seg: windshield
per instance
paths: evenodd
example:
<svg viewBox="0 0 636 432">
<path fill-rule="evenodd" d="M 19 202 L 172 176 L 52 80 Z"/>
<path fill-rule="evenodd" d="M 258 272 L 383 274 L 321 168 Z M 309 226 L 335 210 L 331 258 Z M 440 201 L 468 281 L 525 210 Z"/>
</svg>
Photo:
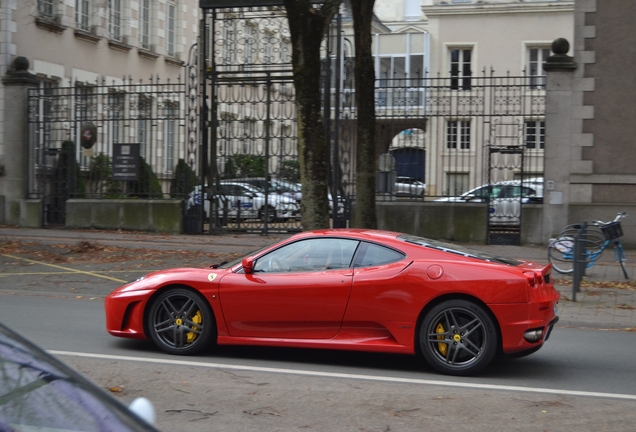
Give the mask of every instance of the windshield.
<svg viewBox="0 0 636 432">
<path fill-rule="evenodd" d="M 459 255 L 491 262 L 493 262 L 515 266 L 522 264 L 522 261 L 511 258 L 502 257 L 485 252 L 468 248 L 463 246 L 453 244 L 416 236 L 407 234 L 404 234 L 397 237 L 406 242 L 419 245 L 425 247 Z"/>
<path fill-rule="evenodd" d="M 224 262 L 213 268 L 222 269 L 227 269 L 232 267 L 242 262 L 243 259 L 247 257 L 256 255 L 260 253 L 262 251 L 270 247 L 270 245 L 267 246 L 256 250 L 255 250 L 245 255 L 243 255 L 233 260 L 225 262 Z"/>
</svg>

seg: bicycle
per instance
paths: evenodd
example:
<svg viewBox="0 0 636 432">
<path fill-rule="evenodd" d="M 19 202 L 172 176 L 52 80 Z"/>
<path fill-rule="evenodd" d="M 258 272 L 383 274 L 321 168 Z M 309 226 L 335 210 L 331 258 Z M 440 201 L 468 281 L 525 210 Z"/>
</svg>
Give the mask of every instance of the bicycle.
<svg viewBox="0 0 636 432">
<path fill-rule="evenodd" d="M 561 233 L 555 238 L 550 238 L 548 249 L 548 258 L 555 270 L 562 274 L 569 274 L 574 272 L 574 252 L 575 236 L 579 235 L 579 239 L 583 244 L 586 268 L 592 267 L 607 247 L 612 243 L 616 259 L 620 264 L 625 278 L 630 279 L 625 266 L 626 258 L 622 243 L 619 239 L 623 234 L 621 220 L 627 216 L 625 212 L 619 213 L 614 220 L 607 222 L 593 220 L 582 233 L 582 224 L 575 224 L 565 227 Z"/>
</svg>

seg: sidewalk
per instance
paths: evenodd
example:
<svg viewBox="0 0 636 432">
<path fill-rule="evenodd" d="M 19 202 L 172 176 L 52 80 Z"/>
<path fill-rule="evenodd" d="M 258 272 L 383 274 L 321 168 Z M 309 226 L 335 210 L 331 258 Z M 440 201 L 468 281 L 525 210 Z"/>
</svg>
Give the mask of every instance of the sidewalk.
<svg viewBox="0 0 636 432">
<path fill-rule="evenodd" d="M 629 282 L 624 279 L 619 264 L 615 262 L 612 251 L 608 250 L 594 266 L 588 269 L 580 291 L 576 293 L 576 302 L 572 301 L 571 277 L 553 272 L 556 287 L 562 295 L 559 305 L 560 326 L 582 327 L 636 331 L 636 251 L 627 251 Z M 7 227 L 0 227 L 0 243 L 7 240 L 17 240 L 47 244 L 70 244 L 86 241 L 111 246 L 165 250 L 188 250 L 206 252 L 236 252 L 245 254 L 289 236 L 288 234 L 274 234 L 266 236 L 255 234 L 195 235 L 170 235 L 140 232 L 122 232 L 89 230 L 35 229 Z M 525 246 L 471 245 L 470 247 L 498 255 L 513 257 L 547 264 L 546 247 Z"/>
</svg>

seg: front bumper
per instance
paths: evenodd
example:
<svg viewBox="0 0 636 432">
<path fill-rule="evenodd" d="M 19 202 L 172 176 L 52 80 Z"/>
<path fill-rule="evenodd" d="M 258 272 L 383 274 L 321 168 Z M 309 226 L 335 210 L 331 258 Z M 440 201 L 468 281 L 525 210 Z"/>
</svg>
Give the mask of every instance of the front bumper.
<svg viewBox="0 0 636 432">
<path fill-rule="evenodd" d="M 106 328 L 109 334 L 114 336 L 138 339 L 146 339 L 143 321 L 143 313 L 150 293 L 149 289 L 140 291 L 122 292 L 114 292 L 107 296 L 104 303 L 106 319 Z"/>
</svg>

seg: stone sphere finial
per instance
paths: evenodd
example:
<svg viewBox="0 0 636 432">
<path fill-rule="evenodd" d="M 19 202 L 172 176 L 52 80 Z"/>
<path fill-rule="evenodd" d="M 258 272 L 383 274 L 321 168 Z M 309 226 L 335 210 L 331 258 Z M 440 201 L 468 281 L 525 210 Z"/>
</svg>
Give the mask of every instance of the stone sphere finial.
<svg viewBox="0 0 636 432">
<path fill-rule="evenodd" d="M 566 55 L 569 50 L 569 42 L 564 38 L 556 38 L 552 43 L 551 48 L 554 54 L 561 55 Z"/>
<path fill-rule="evenodd" d="M 17 56 L 13 61 L 13 66 L 16 71 L 27 71 L 30 65 L 29 61 L 26 57 L 22 56 Z"/>
</svg>

